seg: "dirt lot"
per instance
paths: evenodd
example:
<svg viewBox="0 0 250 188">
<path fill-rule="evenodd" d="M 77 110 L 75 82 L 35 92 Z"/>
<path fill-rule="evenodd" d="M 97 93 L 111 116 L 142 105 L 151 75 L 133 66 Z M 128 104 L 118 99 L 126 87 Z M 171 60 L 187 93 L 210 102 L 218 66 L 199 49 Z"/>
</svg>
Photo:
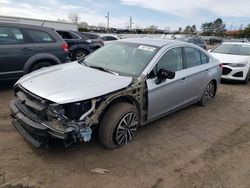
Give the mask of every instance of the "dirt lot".
<svg viewBox="0 0 250 188">
<path fill-rule="evenodd" d="M 250 188 L 250 85 L 226 83 L 222 84 L 214 103 L 206 107 L 192 106 L 180 111 L 140 129 L 138 134 L 133 142 L 122 148 L 114 150 L 106 150 L 96 140 L 89 143 L 76 144 L 66 149 L 60 146 L 41 150 L 35 149 L 23 139 L 11 125 L 8 105 L 13 95 L 12 90 L 1 82 L 0 93 L 0 187 L 33 187 L 106 187 L 113 188 L 121 187 L 149 187 L 153 188 L 168 187 L 241 187 Z M 102 168 L 110 170 L 105 174 L 99 174 L 90 171 L 95 168 Z"/>
</svg>

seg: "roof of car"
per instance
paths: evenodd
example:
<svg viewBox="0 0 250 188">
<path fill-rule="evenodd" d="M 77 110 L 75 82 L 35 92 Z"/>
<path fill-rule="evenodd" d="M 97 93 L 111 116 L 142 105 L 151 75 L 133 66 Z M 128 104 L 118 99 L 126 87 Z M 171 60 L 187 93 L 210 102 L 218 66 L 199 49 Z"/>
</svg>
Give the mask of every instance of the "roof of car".
<svg viewBox="0 0 250 188">
<path fill-rule="evenodd" d="M 250 47 L 250 43 L 244 42 L 223 42 L 223 44 L 232 44 L 245 45 L 249 45 Z"/>
<path fill-rule="evenodd" d="M 99 34 L 101 37 L 106 36 L 112 36 L 117 37 L 117 35 L 115 34 Z"/>
<path fill-rule="evenodd" d="M 180 41 L 170 40 L 154 38 L 129 38 L 127 39 L 123 39 L 119 41 L 121 41 L 133 43 L 145 45 L 160 47 L 162 47 L 166 45 L 173 44 L 181 44 L 179 43 L 187 44 L 185 43 Z"/>
<path fill-rule="evenodd" d="M 0 25 L 3 26 L 12 26 L 24 28 L 39 29 L 51 29 L 53 28 L 42 26 L 34 25 L 26 24 L 14 23 L 4 22 L 0 22 Z"/>
</svg>

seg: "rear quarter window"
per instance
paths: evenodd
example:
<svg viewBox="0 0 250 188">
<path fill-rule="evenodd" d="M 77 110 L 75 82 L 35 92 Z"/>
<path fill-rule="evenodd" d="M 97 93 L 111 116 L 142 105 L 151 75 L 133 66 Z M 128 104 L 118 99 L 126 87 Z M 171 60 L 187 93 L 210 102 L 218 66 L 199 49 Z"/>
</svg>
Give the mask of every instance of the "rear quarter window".
<svg viewBox="0 0 250 188">
<path fill-rule="evenodd" d="M 202 52 L 200 52 L 202 64 L 210 63 L 209 62 L 209 57 Z"/>
<path fill-rule="evenodd" d="M 82 33 L 83 35 L 89 39 L 98 39 L 100 37 L 98 35 L 86 33 Z"/>
<path fill-rule="evenodd" d="M 37 43 L 50 43 L 55 42 L 55 39 L 46 32 L 45 31 L 35 30 L 27 29 L 27 31 L 32 40 Z"/>
</svg>

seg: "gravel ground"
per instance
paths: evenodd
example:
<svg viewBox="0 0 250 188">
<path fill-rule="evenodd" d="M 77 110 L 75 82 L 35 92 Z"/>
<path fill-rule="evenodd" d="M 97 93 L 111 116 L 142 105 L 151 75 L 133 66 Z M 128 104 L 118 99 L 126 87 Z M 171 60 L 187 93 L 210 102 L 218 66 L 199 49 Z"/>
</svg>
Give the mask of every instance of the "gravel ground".
<svg viewBox="0 0 250 188">
<path fill-rule="evenodd" d="M 46 149 L 34 149 L 11 125 L 9 103 L 13 96 L 13 92 L 9 85 L 13 83 L 0 83 L 0 187 L 92 187 L 106 187 L 110 188 L 135 187 L 155 188 L 168 187 L 216 187 L 235 188 L 250 188 L 250 85 L 246 85 L 234 83 L 223 83 L 214 102 L 206 107 L 194 105 L 152 123 L 140 129 L 134 141 L 123 148 L 112 150 L 106 150 L 95 140 L 89 143 L 79 143 L 66 148 L 59 145 Z M 100 174 L 90 171 L 95 168 L 103 168 L 110 171 L 104 174 Z"/>
</svg>

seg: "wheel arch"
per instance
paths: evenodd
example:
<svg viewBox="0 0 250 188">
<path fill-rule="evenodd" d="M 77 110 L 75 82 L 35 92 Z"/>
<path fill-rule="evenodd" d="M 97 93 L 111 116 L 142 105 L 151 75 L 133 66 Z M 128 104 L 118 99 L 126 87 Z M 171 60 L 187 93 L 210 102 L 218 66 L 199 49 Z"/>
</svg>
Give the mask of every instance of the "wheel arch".
<svg viewBox="0 0 250 188">
<path fill-rule="evenodd" d="M 120 102 L 124 102 L 134 105 L 136 107 L 138 114 L 139 118 L 141 114 L 140 111 L 140 105 L 139 103 L 133 96 L 129 95 L 122 95 L 124 96 L 119 96 L 114 98 L 107 103 L 100 114 L 99 118 L 98 119 L 99 123 L 101 121 L 107 111 L 114 105 Z"/>
<path fill-rule="evenodd" d="M 38 54 L 34 56 L 33 56 L 27 60 L 24 66 L 24 70 L 23 68 L 24 74 L 25 74 L 29 73 L 34 65 L 37 63 L 41 62 L 42 61 L 48 61 L 54 65 L 59 64 L 62 62 L 55 56 L 51 54 L 44 53 L 42 54 Z"/>
</svg>

